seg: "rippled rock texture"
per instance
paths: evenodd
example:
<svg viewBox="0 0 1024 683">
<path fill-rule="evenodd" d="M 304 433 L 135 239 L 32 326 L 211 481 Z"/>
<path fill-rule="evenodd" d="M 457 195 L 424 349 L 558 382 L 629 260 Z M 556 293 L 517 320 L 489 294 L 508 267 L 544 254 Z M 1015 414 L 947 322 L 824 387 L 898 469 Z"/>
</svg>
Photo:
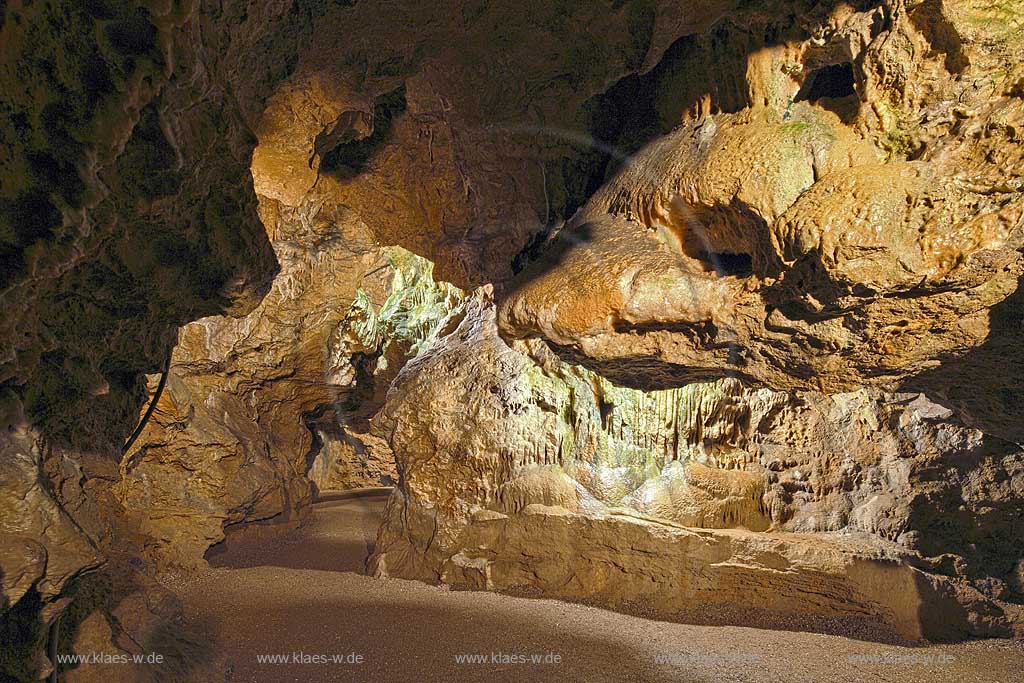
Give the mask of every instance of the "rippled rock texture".
<svg viewBox="0 0 1024 683">
<path fill-rule="evenodd" d="M 910 638 L 1014 633 L 1024 597 L 1020 368 L 1022 14 L 1015 4 L 983 0 L 624 2 L 350 0 L 11 0 L 0 9 L 0 529 L 0 636 L 9 643 L 0 672 L 21 681 L 47 674 L 46 629 L 63 612 L 60 641 L 132 651 L 174 632 L 176 606 L 157 582 L 163 571 L 189 572 L 226 532 L 252 522 L 297 522 L 317 490 L 398 482 L 375 561 L 380 572 L 483 588 L 527 588 L 619 606 L 654 600 L 680 615 L 701 599 L 723 614 L 745 605 L 810 621 L 829 613 L 870 621 Z M 196 644 L 160 642 L 183 657 Z M 577 557 L 571 577 L 555 565 Z"/>
<path fill-rule="evenodd" d="M 687 616 L 709 604 L 736 620 L 747 605 L 786 619 L 825 619 L 829 615 L 875 619 L 905 637 L 949 638 L 970 635 L 1008 635 L 1020 628 L 1020 506 L 1024 483 L 1024 455 L 1016 445 L 986 436 L 951 419 L 949 412 L 920 395 L 861 391 L 831 396 L 746 389 L 735 379 L 648 393 L 616 387 L 589 371 L 565 363 L 538 342 L 507 344 L 499 337 L 490 290 L 480 290 L 445 322 L 441 336 L 401 371 L 376 422 L 378 432 L 389 436 L 404 476 L 379 539 L 375 564 L 380 573 L 493 589 L 541 589 L 546 593 L 625 607 L 635 604 Z M 693 533 L 692 529 L 746 529 L 745 533 Z M 821 602 L 815 585 L 847 607 Z M 782 591 L 766 586 L 778 580 L 795 583 Z M 716 566 L 727 573 L 718 578 L 705 574 Z M 888 585 L 897 573 L 905 588 Z M 747 531 L 773 531 L 762 539 Z"/>
<path fill-rule="evenodd" d="M 0 12 L 0 322 L 0 450 L 4 450 L 0 523 L 4 547 L 3 650 L 0 671 L 18 680 L 37 678 L 51 666 L 43 654 L 46 626 L 69 605 L 67 598 L 89 581 L 78 577 L 92 567 L 128 562 L 135 539 L 123 524 L 109 487 L 118 480 L 117 460 L 146 396 L 144 375 L 164 368 L 181 324 L 206 315 L 246 315 L 269 289 L 278 265 L 259 217 L 249 168 L 254 126 L 266 98 L 289 69 L 274 56 L 292 54 L 311 28 L 309 11 L 290 12 L 289 3 L 236 3 L 230 9 L 208 2 L 55 2 L 6 2 Z M 75 603 L 112 612 L 115 591 L 106 591 L 109 598 Z M 133 632 L 125 618 L 123 633 Z"/>
<path fill-rule="evenodd" d="M 369 434 L 366 420 L 379 408 L 390 381 L 418 345 L 429 340 L 437 324 L 462 297 L 458 289 L 433 282 L 430 263 L 399 248 L 380 249 L 369 238 L 364 225 L 315 193 L 294 215 L 263 212 L 283 269 L 257 310 L 243 318 L 206 318 L 182 328 L 165 387 L 152 418 L 122 463 L 122 478 L 115 490 L 128 518 L 157 546 L 161 564 L 201 564 L 204 551 L 224 538 L 225 527 L 245 522 L 294 520 L 311 501 L 310 479 L 319 490 L 378 486 L 398 479 L 393 456 L 385 441 Z"/>
<path fill-rule="evenodd" d="M 737 64 L 738 92 L 709 90 L 687 110 L 677 98 L 678 127 L 639 150 L 564 226 L 502 304 L 502 330 L 514 337 L 541 337 L 559 346 L 561 354 L 630 386 L 679 386 L 728 374 L 770 387 L 838 392 L 865 386 L 927 388 L 935 400 L 957 408 L 980 428 L 1020 441 L 1020 406 L 1010 391 L 968 391 L 963 384 L 1004 386 L 1020 372 L 1009 356 L 992 351 L 1012 346 L 1021 309 L 1015 293 L 1021 273 L 1022 215 L 1021 79 L 1019 35 L 996 27 L 1021 20 L 1018 10 L 993 3 L 908 2 L 858 11 L 836 10 L 801 41 L 782 35 Z M 707 49 L 716 55 L 750 36 L 726 23 L 718 29 L 722 42 Z M 672 92 L 676 70 L 651 75 L 653 92 Z M 701 68 L 707 50 L 680 55 L 676 69 Z"/>
</svg>

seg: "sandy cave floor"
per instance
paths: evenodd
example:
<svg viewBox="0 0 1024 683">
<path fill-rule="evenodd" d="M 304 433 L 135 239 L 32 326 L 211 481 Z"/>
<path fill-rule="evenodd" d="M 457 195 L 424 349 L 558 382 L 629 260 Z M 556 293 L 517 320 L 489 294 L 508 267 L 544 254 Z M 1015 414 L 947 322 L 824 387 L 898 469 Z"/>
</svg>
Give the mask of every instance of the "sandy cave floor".
<svg viewBox="0 0 1024 683">
<path fill-rule="evenodd" d="M 819 683 L 864 681 L 1021 683 L 1024 679 L 1024 649 L 1019 642 L 984 641 L 920 648 L 899 647 L 829 635 L 715 626 L 696 626 L 655 621 L 575 604 L 486 593 L 452 591 L 407 580 L 369 578 L 362 573 L 382 514 L 386 492 L 368 491 L 360 495 L 332 495 L 316 505 L 308 521 L 296 531 L 276 539 L 239 543 L 212 559 L 213 570 L 176 588 L 185 606 L 189 631 L 198 634 L 196 664 L 186 680 L 199 682 L 440 681 L 623 681 Z M 295 656 L 343 657 L 341 662 L 295 663 Z M 491 662 L 503 656 L 523 656 L 532 663 Z M 485 658 L 486 663 L 458 663 L 465 655 Z M 282 655 L 288 663 L 259 662 L 267 656 Z"/>
</svg>

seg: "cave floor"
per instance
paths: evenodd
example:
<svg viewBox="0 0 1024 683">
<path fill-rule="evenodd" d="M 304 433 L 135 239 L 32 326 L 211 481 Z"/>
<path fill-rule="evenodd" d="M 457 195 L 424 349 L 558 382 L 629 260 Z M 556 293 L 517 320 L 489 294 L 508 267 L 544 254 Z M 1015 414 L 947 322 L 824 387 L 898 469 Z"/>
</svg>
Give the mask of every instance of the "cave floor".
<svg viewBox="0 0 1024 683">
<path fill-rule="evenodd" d="M 217 557 L 212 570 L 175 588 L 183 602 L 195 649 L 185 681 L 212 681 L 615 681 L 818 683 L 822 681 L 861 681 L 1018 683 L 1024 675 L 1024 650 L 1018 642 L 984 641 L 920 648 L 898 647 L 830 635 L 716 626 L 696 626 L 655 621 L 575 604 L 486 593 L 452 591 L 415 582 L 364 576 L 363 567 L 372 545 L 386 499 L 379 491 L 356 497 L 334 496 L 315 505 L 308 522 L 287 536 L 235 545 Z M 458 658 L 475 656 L 485 663 L 460 663 Z M 286 659 L 285 663 L 267 663 L 267 656 Z"/>
</svg>

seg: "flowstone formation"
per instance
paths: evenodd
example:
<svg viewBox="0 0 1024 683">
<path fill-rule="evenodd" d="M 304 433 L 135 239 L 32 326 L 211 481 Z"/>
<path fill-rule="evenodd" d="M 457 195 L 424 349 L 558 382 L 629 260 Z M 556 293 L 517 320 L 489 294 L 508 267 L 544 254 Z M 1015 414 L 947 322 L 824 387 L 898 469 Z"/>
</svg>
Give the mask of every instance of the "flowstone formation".
<svg viewBox="0 0 1024 683">
<path fill-rule="evenodd" d="M 842 5 L 801 36 L 782 34 L 738 65 L 739 93 L 708 91 L 703 98 L 657 102 L 675 105 L 678 126 L 634 155 L 551 240 L 550 249 L 525 273 L 502 304 L 501 327 L 510 337 L 541 337 L 560 347 L 560 353 L 631 387 L 678 386 L 727 374 L 774 388 L 840 392 L 866 385 L 923 390 L 989 432 L 1020 442 L 1024 421 L 1009 384 L 1021 376 L 1009 348 L 1019 329 L 1004 317 L 1019 316 L 1018 286 L 1024 240 L 1022 50 L 1019 30 L 1024 14 L 1016 3 L 898 2 L 858 11 Z M 652 91 L 672 96 L 677 71 L 652 74 Z M 724 25 L 720 53 L 747 36 Z M 679 58 L 679 71 L 711 57 L 699 51 Z M 994 392 L 965 390 L 964 381 L 1002 387 Z"/>
<path fill-rule="evenodd" d="M 172 656 L 164 677 L 174 681 L 202 645 L 179 640 L 176 601 L 159 581 L 201 567 L 208 548 L 251 523 L 298 523 L 318 490 L 397 483 L 373 561 L 378 572 L 475 588 L 525 590 L 628 609 L 654 604 L 671 617 L 829 628 L 833 617 L 914 639 L 1020 634 L 1024 599 L 1024 480 L 1020 353 L 1024 82 L 1020 3 L 971 0 L 520 2 L 350 0 L 34 0 L 0 8 L 0 573 L 0 676 L 26 682 L 47 675 L 49 630 L 72 649 L 134 652 L 157 644 Z"/>
<path fill-rule="evenodd" d="M 330 199 L 331 184 L 324 182 L 294 211 L 264 199 L 262 215 L 283 270 L 258 308 L 245 318 L 206 318 L 181 329 L 165 387 L 148 424 L 122 462 L 122 479 L 114 489 L 131 523 L 147 536 L 161 563 L 177 565 L 201 564 L 204 551 L 223 539 L 227 526 L 259 521 L 287 522 L 303 512 L 317 490 L 386 485 L 398 479 L 393 456 L 385 441 L 368 434 L 367 420 L 380 406 L 389 383 L 403 363 L 430 339 L 438 323 L 462 297 L 457 288 L 433 282 L 431 263 L 402 249 L 378 247 L 357 217 Z"/>
<path fill-rule="evenodd" d="M 668 616 L 742 622 L 755 617 L 820 628 L 829 620 L 872 623 L 910 639 L 1012 634 L 1020 629 L 1023 558 L 1014 541 L 1021 535 L 1020 498 L 1024 481 L 1024 456 L 1016 445 L 990 438 L 951 419 L 948 411 L 915 394 L 885 394 L 872 390 L 830 396 L 745 389 L 735 378 L 650 393 L 615 387 L 583 368 L 566 364 L 539 342 L 506 343 L 499 337 L 491 291 L 481 289 L 446 321 L 437 340 L 402 370 L 374 427 L 389 438 L 404 474 L 379 538 L 373 563 L 378 573 L 497 590 L 538 589 L 547 594 L 627 608 L 653 608 Z M 950 516 L 950 504 L 963 511 Z"/>
</svg>

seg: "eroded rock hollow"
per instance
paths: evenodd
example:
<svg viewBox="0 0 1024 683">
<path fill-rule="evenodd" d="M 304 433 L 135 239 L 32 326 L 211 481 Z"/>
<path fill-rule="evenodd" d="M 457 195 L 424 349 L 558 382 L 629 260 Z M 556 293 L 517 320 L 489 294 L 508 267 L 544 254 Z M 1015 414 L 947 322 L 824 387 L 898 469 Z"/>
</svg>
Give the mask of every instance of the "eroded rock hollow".
<svg viewBox="0 0 1024 683">
<path fill-rule="evenodd" d="M 565 599 L 674 621 L 817 630 L 912 642 L 1024 637 L 1024 363 L 1021 351 L 1024 258 L 1024 6 L 984 0 L 509 2 L 386 0 L 11 0 L 0 7 L 0 625 L 2 680 L 99 680 L 110 672 L 53 662 L 55 651 L 137 653 L 160 647 L 170 657 L 164 680 L 192 680 L 184 662 L 197 657 L 174 586 L 208 570 L 209 558 L 252 535 L 286 534 L 306 521 L 315 502 L 345 489 L 393 488 L 365 569 L 370 575 Z M 146 680 L 153 670 L 127 667 L 128 680 Z"/>
</svg>

